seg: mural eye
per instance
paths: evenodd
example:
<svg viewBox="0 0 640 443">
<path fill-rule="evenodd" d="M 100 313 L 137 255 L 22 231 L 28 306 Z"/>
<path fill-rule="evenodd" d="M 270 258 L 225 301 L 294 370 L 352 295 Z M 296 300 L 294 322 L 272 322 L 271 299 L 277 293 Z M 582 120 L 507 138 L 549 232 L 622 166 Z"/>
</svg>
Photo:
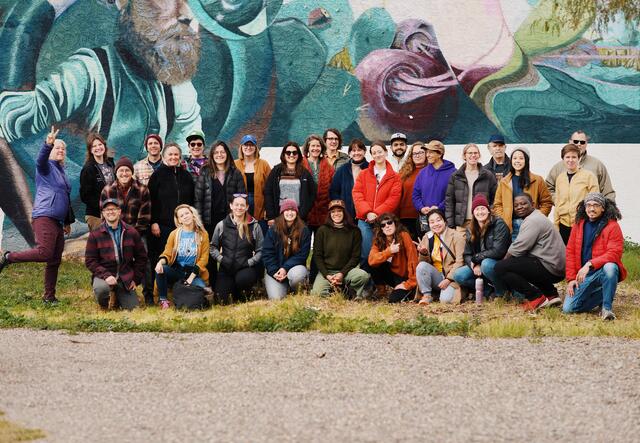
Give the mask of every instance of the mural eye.
<svg viewBox="0 0 640 443">
<path fill-rule="evenodd" d="M 202 25 L 211 32 L 218 35 L 223 33 L 219 28 L 220 26 L 226 30 L 231 31 L 235 34 L 242 36 L 256 35 L 262 32 L 271 24 L 282 5 L 282 0 L 269 1 L 265 0 L 192 0 L 191 4 L 194 14 Z"/>
</svg>

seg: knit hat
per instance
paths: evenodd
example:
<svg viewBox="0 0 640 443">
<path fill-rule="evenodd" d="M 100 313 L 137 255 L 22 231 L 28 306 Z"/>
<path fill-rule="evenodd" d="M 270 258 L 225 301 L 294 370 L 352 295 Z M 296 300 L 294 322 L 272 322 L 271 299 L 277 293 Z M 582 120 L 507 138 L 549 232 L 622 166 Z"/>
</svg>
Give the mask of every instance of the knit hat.
<svg viewBox="0 0 640 443">
<path fill-rule="evenodd" d="M 590 193 L 586 195 L 584 199 L 584 203 L 585 205 L 589 203 L 590 202 L 594 202 L 598 204 L 604 208 L 606 204 L 606 198 L 601 193 L 597 193 L 593 192 L 595 193 Z"/>
<path fill-rule="evenodd" d="M 487 199 L 485 195 L 481 193 L 475 195 L 472 201 L 472 213 L 477 207 L 482 206 L 487 207 L 485 208 L 490 209 L 490 207 Z"/>
<path fill-rule="evenodd" d="M 128 167 L 131 171 L 133 174 L 134 170 L 133 164 L 132 162 L 129 158 L 125 157 L 121 157 L 118 161 L 115 166 L 114 172 L 116 172 L 117 174 L 118 169 L 122 167 Z"/>
<path fill-rule="evenodd" d="M 144 147 L 146 151 L 146 149 L 148 140 L 152 138 L 157 140 L 159 142 L 161 150 L 163 147 L 163 143 L 162 139 L 159 135 L 155 134 L 150 134 L 148 135 L 147 135 L 144 141 Z"/>
<path fill-rule="evenodd" d="M 517 151 L 519 151 L 523 152 L 526 156 L 530 158 L 530 154 L 529 150 L 525 147 L 524 146 L 520 146 L 515 148 L 514 148 L 511 153 L 511 156 L 513 156 L 513 153 Z"/>
<path fill-rule="evenodd" d="M 287 210 L 293 210 L 297 212 L 299 211 L 297 203 L 292 199 L 284 199 L 280 204 L 280 214 Z"/>
</svg>

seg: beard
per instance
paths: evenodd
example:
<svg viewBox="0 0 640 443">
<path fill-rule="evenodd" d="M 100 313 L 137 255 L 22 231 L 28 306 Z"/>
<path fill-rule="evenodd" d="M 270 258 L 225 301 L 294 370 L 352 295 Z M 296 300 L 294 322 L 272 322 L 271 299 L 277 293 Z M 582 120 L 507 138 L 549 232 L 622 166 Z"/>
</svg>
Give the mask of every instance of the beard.
<svg viewBox="0 0 640 443">
<path fill-rule="evenodd" d="M 199 34 L 195 32 L 186 24 L 176 23 L 166 30 L 159 30 L 155 12 L 143 2 L 134 2 L 122 12 L 120 18 L 118 43 L 123 46 L 159 81 L 164 84 L 173 85 L 179 84 L 191 79 L 196 73 L 200 57 L 200 48 L 201 44 Z"/>
</svg>

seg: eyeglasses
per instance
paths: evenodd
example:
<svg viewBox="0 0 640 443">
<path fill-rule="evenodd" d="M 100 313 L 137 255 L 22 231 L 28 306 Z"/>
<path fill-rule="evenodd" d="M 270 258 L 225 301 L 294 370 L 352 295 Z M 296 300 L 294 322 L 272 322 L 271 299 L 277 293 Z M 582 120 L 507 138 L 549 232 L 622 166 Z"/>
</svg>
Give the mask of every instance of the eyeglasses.
<svg viewBox="0 0 640 443">
<path fill-rule="evenodd" d="M 381 227 L 391 226 L 394 225 L 394 221 L 390 220 L 388 220 L 380 223 Z"/>
<path fill-rule="evenodd" d="M 577 144 L 584 145 L 588 142 L 585 140 L 574 140 L 576 139 L 572 140 L 573 144 Z"/>
<path fill-rule="evenodd" d="M 192 147 L 202 147 L 203 145 L 203 143 L 201 142 L 190 142 L 189 146 Z"/>
<path fill-rule="evenodd" d="M 298 152 L 296 151 L 285 151 L 285 155 L 288 156 L 297 156 L 298 154 Z"/>
<path fill-rule="evenodd" d="M 478 152 L 467 152 L 466 155 L 471 156 L 480 156 L 480 153 Z"/>
<path fill-rule="evenodd" d="M 120 210 L 120 207 L 111 206 L 102 209 L 102 212 L 108 212 L 108 213 L 112 212 L 116 212 Z"/>
<path fill-rule="evenodd" d="M 244 193 L 234 193 L 233 196 L 233 198 L 242 198 L 247 199 L 248 195 Z"/>
<path fill-rule="evenodd" d="M 414 157 L 418 157 L 423 156 L 427 153 L 423 150 L 419 150 L 421 151 L 413 152 L 412 155 Z"/>
</svg>

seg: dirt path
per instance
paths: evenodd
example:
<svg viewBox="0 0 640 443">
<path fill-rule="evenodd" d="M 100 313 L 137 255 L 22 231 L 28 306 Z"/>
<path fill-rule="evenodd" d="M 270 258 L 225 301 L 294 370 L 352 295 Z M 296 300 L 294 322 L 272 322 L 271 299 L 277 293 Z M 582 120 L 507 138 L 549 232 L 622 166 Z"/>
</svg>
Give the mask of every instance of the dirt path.
<svg viewBox="0 0 640 443">
<path fill-rule="evenodd" d="M 491 340 L 435 337 L 297 334 L 79 334 L 22 330 L 1 330 L 0 335 L 0 408 L 9 420 L 46 432 L 48 441 L 67 442 L 106 441 L 472 441 L 636 441 L 640 432 L 640 341 L 599 339 Z"/>
</svg>

